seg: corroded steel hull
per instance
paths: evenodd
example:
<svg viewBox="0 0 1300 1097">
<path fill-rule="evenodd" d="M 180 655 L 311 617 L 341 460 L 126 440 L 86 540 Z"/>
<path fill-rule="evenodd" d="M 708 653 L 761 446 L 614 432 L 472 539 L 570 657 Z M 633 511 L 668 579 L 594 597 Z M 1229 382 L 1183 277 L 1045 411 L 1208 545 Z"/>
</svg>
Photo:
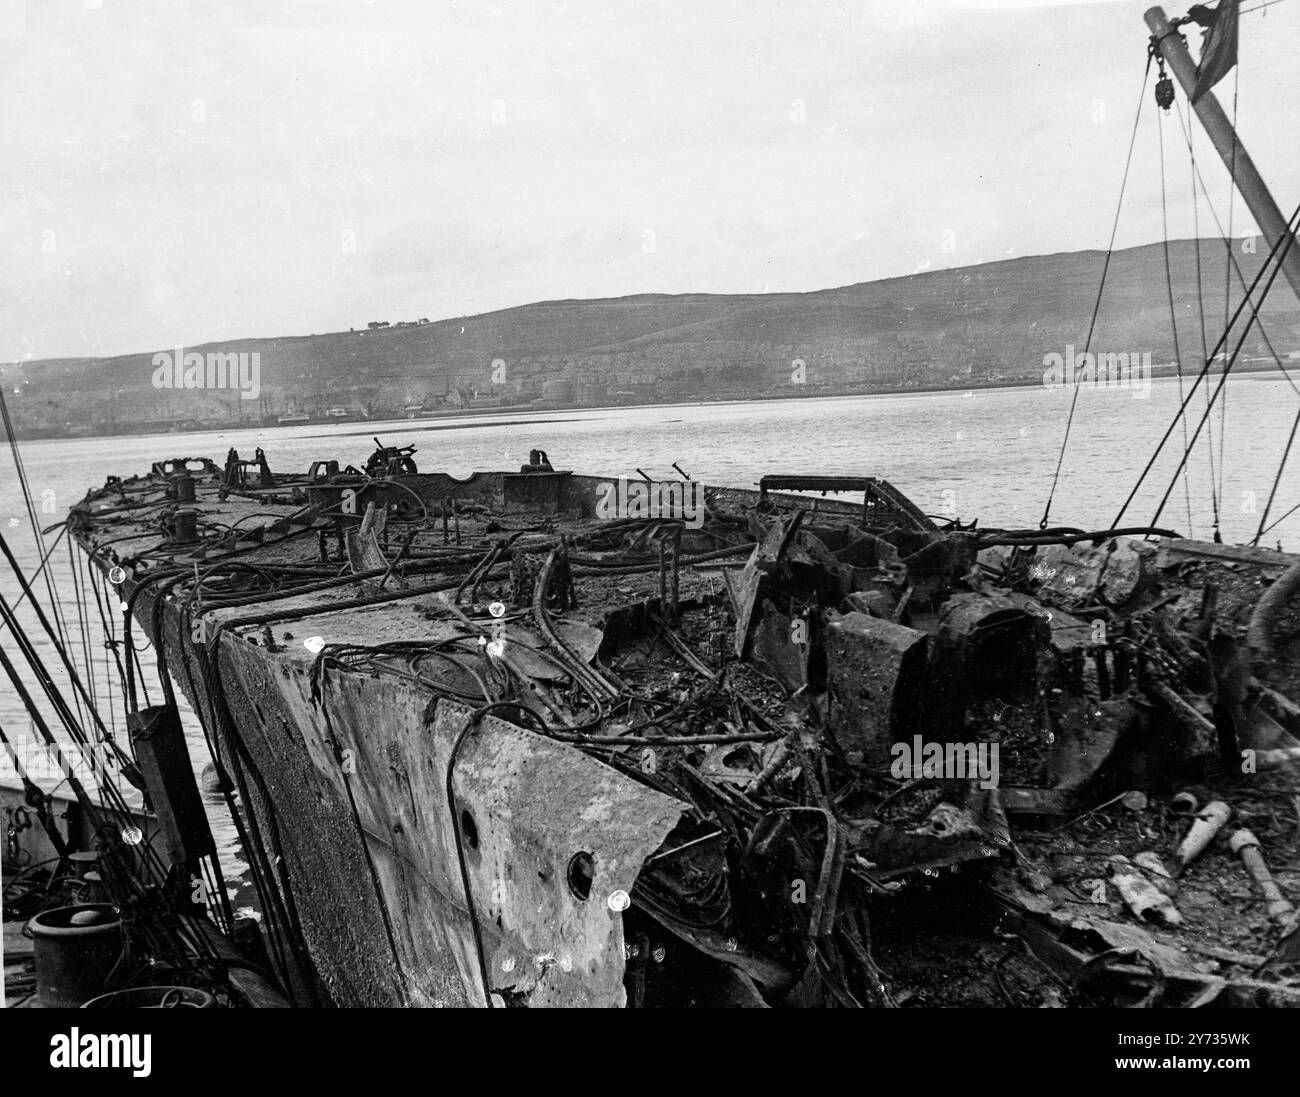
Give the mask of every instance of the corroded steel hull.
<svg viewBox="0 0 1300 1097">
<path fill-rule="evenodd" d="M 1067 817 L 1126 787 L 1156 787 L 1176 771 L 1219 773 L 1243 744 L 1285 762 L 1290 680 L 1207 688 L 1199 667 L 1247 664 L 1255 598 L 1220 586 L 1215 628 L 1233 644 L 1214 653 L 1164 607 L 1201 597 L 1185 574 L 1284 573 L 1297 558 L 1183 541 L 1136 542 L 1105 534 L 940 528 L 885 482 L 868 478 L 774 477 L 757 492 L 678 483 L 656 495 L 608 480 L 554 470 L 543 454 L 518 473 L 357 475 L 322 465 L 306 477 L 274 475 L 259 463 L 159 463 L 148 477 L 112 481 L 74 508 L 74 534 L 118 583 L 131 615 L 199 716 L 217 762 L 237 786 L 260 897 L 281 973 L 299 1004 L 454 1006 L 705 1004 L 890 1004 L 866 931 L 868 906 L 951 874 L 997 905 L 1008 893 L 989 886 L 1013 851 L 1007 821 Z M 898 771 L 899 746 L 933 740 L 941 760 L 1005 752 L 1002 774 Z M 1279 722 L 1272 740 L 1257 716 L 1271 694 Z"/>
</svg>

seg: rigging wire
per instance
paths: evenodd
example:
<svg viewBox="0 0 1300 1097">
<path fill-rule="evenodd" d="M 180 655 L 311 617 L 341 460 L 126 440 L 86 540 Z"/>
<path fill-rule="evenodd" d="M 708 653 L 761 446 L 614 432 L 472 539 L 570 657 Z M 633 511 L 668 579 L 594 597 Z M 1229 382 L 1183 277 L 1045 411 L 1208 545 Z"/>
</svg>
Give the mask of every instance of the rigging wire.
<svg viewBox="0 0 1300 1097">
<path fill-rule="evenodd" d="M 1184 382 L 1177 322 L 1177 312 L 1173 286 L 1169 242 L 1165 155 L 1162 113 L 1156 113 L 1159 152 L 1163 255 L 1171 325 L 1180 399 L 1179 419 L 1182 426 L 1184 448 L 1188 446 L 1187 426 L 1186 417 L 1182 412 L 1184 391 Z M 1183 483 L 1189 536 L 1195 537 L 1192 515 L 1190 486 L 1186 467 L 1183 468 Z"/>
<path fill-rule="evenodd" d="M 1252 540 L 1252 545 L 1257 545 L 1264 532 L 1266 522 L 1276 496 L 1278 488 L 1300 425 L 1300 408 L 1298 408 L 1273 481 L 1268 498 L 1255 534 Z"/>
<path fill-rule="evenodd" d="M 236 829 L 238 840 L 245 853 L 265 919 L 271 958 L 281 984 L 285 987 L 291 986 L 283 926 L 288 916 L 280 908 L 280 899 L 271 876 L 271 867 L 266 858 L 251 799 L 243 770 L 234 757 L 224 758 L 218 748 L 217 725 L 213 723 L 211 732 L 200 711 L 199 721 L 209 752 L 221 776 L 231 776 L 250 817 L 250 823 L 246 823 L 238 808 L 230 782 L 222 780 L 220 787 Z M 188 660 L 182 659 L 182 668 L 196 705 L 201 710 L 205 702 L 215 721 L 217 709 L 213 694 L 199 692 Z M 206 675 L 203 651 L 200 647 L 198 658 L 201 671 Z M 250 831 L 258 844 L 254 846 Z"/>
<path fill-rule="evenodd" d="M 1259 532 L 1256 537 L 1256 544 L 1259 537 L 1270 532 L 1293 514 L 1300 510 L 1300 502 L 1292 507 L 1267 527 Z"/>
<path fill-rule="evenodd" d="M 60 542 L 67 531 L 67 524 L 62 522 L 60 532 L 41 561 L 38 567 L 31 577 L 34 580 L 43 574 Z M 27 590 L 22 590 L 19 597 L 14 603 L 13 607 L 15 611 L 19 608 L 27 597 Z M 4 622 L 0 621 L 0 634 L 7 627 Z"/>
<path fill-rule="evenodd" d="M 59 757 L 59 743 L 22 680 L 17 669 L 3 647 L 0 645 L 0 664 L 28 712 L 33 726 L 48 748 L 55 752 L 54 756 Z M 99 830 L 100 809 L 91 799 L 73 768 L 68 766 L 65 778 L 81 806 Z M 0 603 L 7 612 L 8 606 Z"/>
<path fill-rule="evenodd" d="M 1186 405 L 1208 373 L 1210 362 L 1226 343 L 1240 315 L 1252 300 L 1253 294 L 1268 268 L 1268 264 L 1278 253 L 1280 249 L 1287 249 L 1294 239 L 1295 231 L 1294 223 L 1300 220 L 1300 207 L 1299 205 L 1288 223 L 1288 232 L 1272 244 L 1270 251 L 1216 343 L 1211 356 L 1202 367 L 1188 394 L 1184 404 L 1166 430 L 1112 524 L 1117 526 L 1150 472 L 1172 433 L 1180 415 L 1185 413 Z M 1273 271 L 1268 283 L 1270 287 L 1279 267 Z M 1220 383 L 1220 389 L 1226 377 L 1226 367 L 1224 377 Z M 1261 295 L 1261 302 L 1267 291 L 1267 287 Z M 1249 332 L 1249 322 L 1245 331 Z"/>
<path fill-rule="evenodd" d="M 98 712 L 97 687 L 95 669 L 91 654 L 91 647 L 86 609 L 85 592 L 81 585 L 79 572 L 76 563 L 73 542 L 69 539 L 67 556 L 73 591 L 73 600 L 76 607 L 78 624 L 85 669 L 85 676 L 89 694 L 89 706 Z"/>
<path fill-rule="evenodd" d="M 1238 119 L 1240 65 L 1235 65 L 1233 71 L 1234 86 L 1233 93 L 1232 122 L 1233 144 L 1229 165 L 1229 203 L 1225 244 L 1227 261 L 1224 274 L 1224 316 L 1228 316 L 1231 305 L 1231 267 L 1237 263 L 1232 251 L 1233 245 L 1232 233 L 1235 196 L 1237 184 L 1236 172 L 1238 151 L 1240 143 L 1236 138 Z M 1227 393 L 1221 407 L 1219 446 L 1219 495 L 1223 495 L 1224 451 L 1227 424 Z"/>
<path fill-rule="evenodd" d="M 248 748 L 236 733 L 234 721 L 216 665 L 216 648 L 224 623 L 218 623 L 208 641 L 194 646 L 204 688 L 198 689 L 187 658 L 180 661 L 197 705 L 208 705 L 213 732 L 209 736 L 209 723 L 199 718 L 209 751 L 220 770 L 234 778 L 241 802 L 247 807 L 246 816 L 238 811 L 233 794 L 227 787 L 222 789 L 242 846 L 245 851 L 264 915 L 280 981 L 285 988 L 295 986 L 288 957 L 291 952 L 312 1004 L 319 1004 L 311 958 L 305 947 L 306 936 L 289 883 L 286 853 L 281 839 L 275 801 Z M 156 592 L 152 610 L 157 636 L 164 592 L 190 577 L 188 570 L 149 577 L 132 591 L 127 603 L 131 605 L 144 589 L 160 578 L 167 585 Z M 157 647 L 158 671 L 166 694 L 172 698 L 165 647 Z M 258 815 L 258 803 L 266 817 L 266 841 Z M 129 607 L 124 616 L 124 635 L 128 633 L 132 617 Z M 226 757 L 215 748 L 218 740 L 231 749 Z M 257 799 L 252 796 L 248 778 L 256 785 Z M 189 632 L 189 620 L 183 619 L 183 634 Z M 279 866 L 279 881 L 275 879 L 274 867 Z"/>
<path fill-rule="evenodd" d="M 7 599 L 0 593 L 0 613 L 10 624 L 17 647 L 33 673 L 59 719 L 81 754 L 95 772 L 102 772 L 95 758 L 94 748 L 96 744 L 91 741 L 48 671 L 35 647 L 21 624 L 14 615 Z M 29 710 L 34 722 L 45 723 L 40 713 L 29 705 Z M 18 679 L 14 684 L 21 698 L 30 697 Z M 116 791 L 111 784 L 108 788 L 110 794 Z"/>
<path fill-rule="evenodd" d="M 108 839 L 111 848 L 118 848 L 117 836 L 135 820 L 135 814 L 107 773 L 95 763 L 92 744 L 48 672 L 22 626 L 13 615 L 6 599 L 0 594 L 0 611 L 8 620 L 15 640 L 64 727 L 95 774 L 99 805 L 93 802 L 70 765 L 65 771 L 65 779 L 103 840 Z M 0 663 L 27 709 L 33 724 L 48 747 L 58 753 L 58 742 L 12 662 L 0 646 Z M 170 874 L 151 842 L 146 839 L 139 847 L 140 867 L 158 884 L 164 884 Z M 202 959 L 210 950 L 203 940 L 195 937 L 186 927 L 180 926 L 167 931 L 174 933 L 177 941 L 190 937 L 187 947 Z M 132 888 L 143 894 L 143 884 L 130 876 L 116 880 L 118 888 Z M 116 819 L 116 828 L 106 825 L 105 814 Z M 206 959 L 216 960 L 214 953 Z"/>
<path fill-rule="evenodd" d="M 129 760 L 108 730 L 95 707 L 90 701 L 89 695 L 63 644 L 55 635 L 55 630 L 36 597 L 30 593 L 30 584 L 2 532 L 0 532 L 0 551 L 8 562 L 10 569 L 22 588 L 28 591 L 32 605 L 56 652 L 59 656 L 74 687 L 73 697 L 83 696 L 90 709 L 90 716 L 97 726 L 102 737 L 121 760 Z M 5 616 L 20 643 L 23 637 L 17 635 L 22 631 L 9 605 L 5 603 Z M 85 716 L 78 705 L 78 723 L 86 722 Z"/>
<path fill-rule="evenodd" d="M 1212 203 L 1208 201 L 1209 191 L 1197 162 L 1193 158 L 1192 163 L 1202 191 L 1207 197 L 1207 205 L 1214 220 L 1216 229 L 1228 245 L 1227 252 L 1230 275 L 1235 273 L 1237 281 L 1243 291 L 1247 291 L 1247 281 L 1241 266 L 1232 250 L 1231 229 L 1226 230 Z M 1252 300 L 1249 304 L 1259 334 L 1276 366 L 1283 375 L 1295 394 L 1300 398 L 1300 389 L 1275 347 L 1263 324 L 1263 317 L 1259 314 L 1257 306 Z M 1185 139 L 1190 143 L 1190 130 L 1179 105 L 1178 112 Z M 1219 484 L 1219 497 L 1223 498 L 1221 472 Z M 1229 314 L 1226 310 L 1223 317 L 1226 324 Z M 1220 454 L 1222 455 L 1222 431 L 1220 441 Z M 1219 469 L 1223 468 L 1224 462 L 1219 460 Z"/>
<path fill-rule="evenodd" d="M 1281 270 L 1295 240 L 1296 225 L 1300 218 L 1300 205 L 1287 223 L 1286 235 L 1276 242 L 1270 253 L 1270 258 L 1276 253 L 1277 259 L 1260 296 L 1261 306 Z M 1215 391 L 1211 399 L 1212 406 L 1222 392 L 1253 325 L 1253 318 L 1247 324 L 1232 354 L 1226 362 Z M 1179 473 L 1185 466 L 1190 453 L 1190 446 L 1184 453 L 1174 474 L 1174 480 L 1164 494 L 1151 524 L 1156 524 L 1171 493 Z M 1192 436 L 1192 446 L 1199 436 L 1201 429 L 1211 411 L 1207 409 Z"/>
<path fill-rule="evenodd" d="M 4 386 L 0 384 L 0 419 L 5 429 L 17 477 L 39 556 L 44 556 L 46 551 L 43 531 L 38 521 L 30 490 L 30 486 L 4 390 Z M 52 611 L 57 625 L 59 644 L 66 644 L 65 625 L 61 604 L 55 594 L 51 574 L 47 570 L 43 576 Z M 84 719 L 80 699 L 74 692 L 74 698 L 79 714 Z"/>
<path fill-rule="evenodd" d="M 87 555 L 83 552 L 83 561 L 86 567 L 89 586 L 94 595 L 100 623 L 104 646 L 111 654 L 125 698 L 125 672 L 118 649 L 119 645 L 112 616 L 106 613 L 105 604 L 100 592 L 99 575 Z M 112 730 L 116 733 L 116 709 L 113 697 L 113 682 L 112 667 L 106 667 L 105 680 L 108 699 L 107 705 Z"/>
<path fill-rule="evenodd" d="M 1200 345 L 1202 364 L 1208 359 L 1207 329 L 1204 304 L 1203 268 L 1199 222 L 1199 212 L 1200 198 L 1198 186 L 1198 172 L 1193 141 L 1184 124 L 1180 105 L 1178 111 L 1178 120 L 1186 140 L 1191 167 L 1192 209 L 1195 246 L 1195 262 Z M 1209 424 L 1207 452 L 1213 523 L 1213 535 L 1215 543 L 1221 543 L 1221 518 L 1215 470 L 1215 443 L 1212 419 Z M 1182 381 L 1180 372 L 1180 390 Z M 1206 397 L 1208 404 L 1208 387 Z"/>
<path fill-rule="evenodd" d="M 97 804 L 76 774 L 74 762 L 65 762 L 63 783 L 68 783 L 107 850 L 122 851 L 127 827 L 134 823 L 136 816 L 101 759 L 96 756 L 96 747 L 105 746 L 116 752 L 124 776 L 131 761 L 106 730 L 96 706 L 70 659 L 1 532 L 0 548 L 60 656 L 102 738 L 93 742 L 83 723 L 83 714 L 75 714 L 8 600 L 0 593 L 0 616 L 63 727 L 94 775 Z M 156 897 L 178 880 L 175 865 L 169 870 L 147 836 L 130 859 L 110 865 L 106 881 L 115 900 L 125 913 L 123 921 L 133 927 L 138 938 L 160 958 L 174 957 L 184 964 L 206 968 L 219 982 L 222 962 L 203 936 L 184 924 L 170 925 L 152 920 L 151 894 Z M 63 757 L 59 743 L 31 693 L 27 689 L 14 663 L 0 646 L 0 664 L 27 710 L 34 729 L 50 750 Z"/>
<path fill-rule="evenodd" d="M 1127 154 L 1120 190 L 1096 299 L 1093 308 L 1084 350 L 1085 355 L 1089 352 L 1103 296 L 1106 281 L 1112 257 L 1129 174 L 1154 53 L 1152 48 L 1148 54 Z M 1055 492 L 1058 485 L 1064 457 L 1069 440 L 1078 400 L 1081 376 L 1075 382 L 1067 422 L 1040 526 L 1044 530 L 1047 526 Z"/>
</svg>

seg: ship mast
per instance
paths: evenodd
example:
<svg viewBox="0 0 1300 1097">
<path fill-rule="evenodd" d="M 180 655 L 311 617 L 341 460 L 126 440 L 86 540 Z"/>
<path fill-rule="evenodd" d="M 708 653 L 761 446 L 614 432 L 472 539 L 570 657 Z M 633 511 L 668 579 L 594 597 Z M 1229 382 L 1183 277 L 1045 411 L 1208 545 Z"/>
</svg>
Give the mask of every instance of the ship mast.
<svg viewBox="0 0 1300 1097">
<path fill-rule="evenodd" d="M 1238 189 L 1270 247 L 1286 237 L 1287 222 L 1213 92 L 1206 91 L 1192 105 L 1204 128 L 1235 181 Z M 1190 102 L 1196 84 L 1197 67 L 1178 28 L 1170 23 L 1164 10 L 1159 6 L 1148 9 L 1144 17 L 1157 51 L 1168 64 Z M 1282 263 L 1283 271 L 1293 291 L 1300 299 L 1300 247 L 1286 247 Z"/>
</svg>

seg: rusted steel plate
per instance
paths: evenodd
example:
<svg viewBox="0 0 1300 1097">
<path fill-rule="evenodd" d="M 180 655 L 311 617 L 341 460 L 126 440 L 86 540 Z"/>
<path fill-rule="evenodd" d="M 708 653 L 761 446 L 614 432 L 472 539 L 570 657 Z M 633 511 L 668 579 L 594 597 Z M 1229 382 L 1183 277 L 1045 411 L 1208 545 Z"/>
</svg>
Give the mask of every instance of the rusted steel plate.
<svg viewBox="0 0 1300 1097">
<path fill-rule="evenodd" d="M 845 750 L 859 753 L 871 765 L 888 761 L 892 742 L 911 735 L 916 726 L 917 700 L 923 688 L 929 638 L 925 633 L 860 613 L 852 613 L 829 620 L 826 640 L 829 704 L 828 719 L 832 732 Z"/>
<path fill-rule="evenodd" d="M 804 512 L 800 511 L 790 516 L 777 516 L 771 520 L 761 541 L 755 547 L 744 569 L 737 578 L 728 580 L 728 588 L 735 600 L 736 618 L 734 648 L 737 657 L 744 657 L 747 652 L 756 604 L 764 581 L 779 564 L 804 518 Z"/>
<path fill-rule="evenodd" d="M 349 834 L 335 859 L 350 868 L 304 864 L 296 885 L 348 899 L 358 947 L 375 958 L 382 942 L 386 965 L 401 968 L 396 981 L 410 1005 L 484 1005 L 483 987 L 446 792 L 447 764 L 471 710 L 442 699 L 430 713 L 431 691 L 384 675 L 330 672 L 319 705 L 311 701 L 311 682 L 299 657 L 278 657 L 282 673 L 266 675 L 267 653 L 232 636 L 221 640 L 231 666 L 226 688 L 259 690 L 240 710 L 265 714 L 265 747 L 279 755 L 294 755 L 308 790 L 284 790 L 295 800 L 315 801 L 314 810 L 329 817 L 330 835 Z M 622 917 L 608 902 L 611 893 L 630 892 L 642 865 L 675 825 L 686 805 L 632 781 L 570 746 L 489 716 L 467 734 L 457 757 L 452 790 L 492 991 L 521 997 L 528 1005 L 617 1006 L 624 1004 Z M 577 853 L 590 853 L 594 867 L 589 896 L 582 900 L 567 883 L 570 864 Z M 331 988 L 348 1004 L 349 972 L 335 972 Z M 348 930 L 336 923 L 304 926 L 309 937 Z M 380 898 L 393 924 L 397 963 L 388 947 Z M 319 834 L 303 833 L 294 846 L 320 845 Z M 336 939 L 318 955 L 343 953 Z M 367 858 L 379 880 L 378 894 L 369 873 Z M 331 714 L 327 733 L 321 705 Z M 354 820 L 346 780 L 357 807 Z"/>
</svg>

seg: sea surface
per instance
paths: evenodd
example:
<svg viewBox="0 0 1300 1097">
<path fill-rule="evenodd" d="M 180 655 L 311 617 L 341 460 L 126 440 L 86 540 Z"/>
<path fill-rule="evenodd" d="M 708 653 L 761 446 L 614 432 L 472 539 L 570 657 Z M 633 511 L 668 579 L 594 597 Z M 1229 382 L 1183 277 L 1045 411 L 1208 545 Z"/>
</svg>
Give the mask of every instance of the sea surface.
<svg viewBox="0 0 1300 1097">
<path fill-rule="evenodd" d="M 274 472 L 304 472 L 315 458 L 362 466 L 377 434 L 385 444 L 416 444 L 418 468 L 464 476 L 476 470 L 510 469 L 527 462 L 530 448 L 545 449 L 554 467 L 595 474 L 675 478 L 674 463 L 693 478 L 720 485 L 754 486 L 765 473 L 856 474 L 886 478 L 930 514 L 1006 528 L 1036 527 L 1043 516 L 1075 389 L 1027 387 L 979 391 L 536 412 L 512 411 L 447 419 L 28 442 L 19 447 L 41 525 L 61 523 L 68 507 L 108 476 L 146 473 L 153 460 L 206 455 L 221 465 L 230 446 L 247 459 L 261 445 Z M 1049 524 L 1109 528 L 1166 429 L 1175 424 L 1165 451 L 1123 518 L 1123 525 L 1149 525 L 1167 488 L 1174 483 L 1158 525 L 1209 540 L 1217 508 L 1223 541 L 1248 542 L 1255 536 L 1300 404 L 1300 393 L 1282 373 L 1256 373 L 1228 379 L 1224 415 L 1217 409 L 1201 433 L 1184 476 L 1173 477 L 1184 450 L 1178 379 L 1154 380 L 1144 398 L 1140 390 L 1080 388 Z M 120 685 L 113 679 L 96 608 L 84 606 L 85 644 L 66 541 L 53 554 L 51 566 L 61 615 L 74 639 L 73 659 L 83 669 L 87 649 L 103 718 L 125 739 Z M 41 559 L 7 448 L 0 457 L 0 526 L 15 555 L 30 575 Z M 245 884 L 247 872 L 221 797 L 206 797 L 228 880 Z M 0 678 L 0 726 L 20 744 L 30 736 L 29 717 L 9 682 Z M 1272 523 L 1300 502 L 1300 452 L 1293 452 L 1267 521 Z M 1300 552 L 1299 509 L 1268 533 L 1260 543 Z M 181 699 L 195 771 L 209 761 L 201 729 Z M 59 661 L 29 606 L 19 614 L 52 669 Z M 1188 405 L 1186 436 L 1192 437 L 1207 405 L 1199 390 Z M 0 564 L 0 590 L 13 604 L 20 588 Z M 6 652 L 21 663 L 8 631 L 0 633 Z M 145 652 L 146 675 L 155 683 L 151 652 Z"/>
</svg>

